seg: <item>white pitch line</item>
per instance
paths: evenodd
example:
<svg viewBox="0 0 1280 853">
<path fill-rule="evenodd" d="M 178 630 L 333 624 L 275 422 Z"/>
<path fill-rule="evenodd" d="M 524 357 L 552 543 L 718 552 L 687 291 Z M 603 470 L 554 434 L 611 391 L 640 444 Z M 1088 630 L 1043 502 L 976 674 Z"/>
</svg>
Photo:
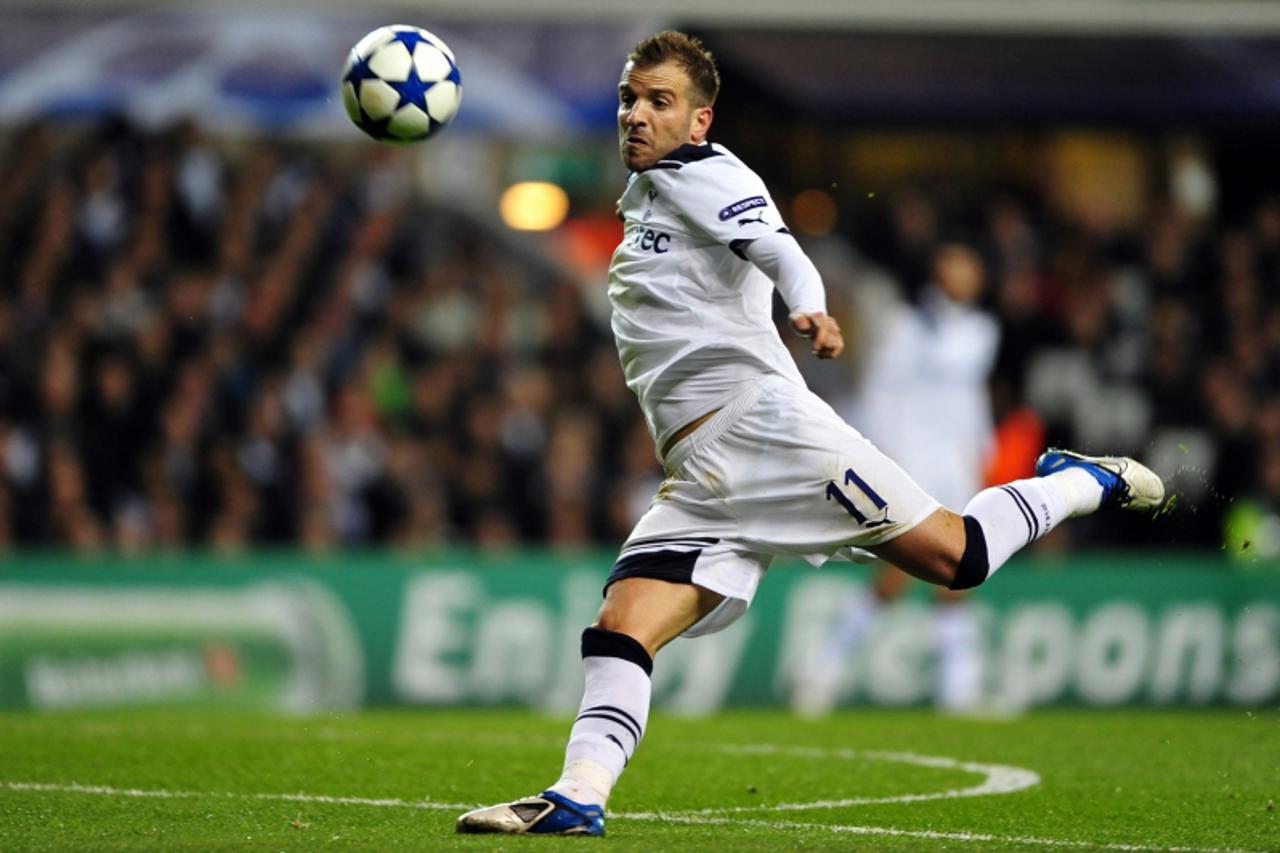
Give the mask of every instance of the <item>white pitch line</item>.
<svg viewBox="0 0 1280 853">
<path fill-rule="evenodd" d="M 683 815 L 709 815 L 769 811 L 800 811 L 814 809 L 830 809 L 859 805 L 907 803 L 1012 793 L 1038 785 L 1042 779 L 1034 771 L 1012 766 L 961 761 L 948 757 L 919 755 L 914 753 L 879 751 L 862 751 L 840 748 L 789 747 L 766 744 L 742 745 L 721 745 L 723 751 L 735 754 L 783 755 L 817 759 L 868 760 L 910 764 L 923 767 L 958 770 L 983 775 L 985 779 L 977 785 L 928 793 L 895 795 L 879 797 L 858 797 L 815 801 L 731 807 L 716 807 L 684 812 Z"/>
<path fill-rule="evenodd" d="M 1254 853 L 1234 848 L 1207 848 L 1095 842 L 979 833 L 912 830 L 883 827 L 710 817 L 684 814 L 644 813 L 615 813 L 608 817 L 615 819 L 697 825 L 717 825 L 779 830 L 810 830 L 852 835 L 915 838 L 925 840 L 1007 844 L 1035 846 L 1160 853 Z M 99 785 L 16 782 L 0 782 L 0 786 L 9 790 L 66 793 L 139 798 L 175 799 L 206 798 L 292 802 L 453 811 L 475 808 L 473 804 L 446 803 L 427 800 L 412 801 L 395 798 L 377 798 L 345 797 L 299 793 L 245 793 L 210 791 L 180 791 L 127 788 Z"/>
<path fill-rule="evenodd" d="M 406 808 L 432 810 L 466 810 L 476 807 L 471 804 L 449 803 L 425 800 L 412 801 L 395 798 L 370 798 L 333 796 L 302 793 L 245 793 L 210 791 L 191 791 L 155 789 L 118 788 L 111 786 L 95 785 L 18 782 L 4 782 L 2 787 L 17 791 L 35 791 L 90 794 L 135 798 L 181 799 L 200 798 L 209 798 L 299 802 L 324 804 Z"/>
</svg>

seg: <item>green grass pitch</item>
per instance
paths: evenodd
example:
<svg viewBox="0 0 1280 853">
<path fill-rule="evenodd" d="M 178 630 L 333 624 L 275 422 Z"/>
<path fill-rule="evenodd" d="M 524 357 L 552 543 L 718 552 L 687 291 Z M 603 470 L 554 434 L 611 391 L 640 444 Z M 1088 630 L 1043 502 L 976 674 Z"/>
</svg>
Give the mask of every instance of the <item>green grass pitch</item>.
<svg viewBox="0 0 1280 853">
<path fill-rule="evenodd" d="M 600 840 L 456 836 L 453 827 L 459 809 L 534 793 L 556 777 L 568 721 L 520 711 L 385 711 L 297 718 L 191 712 L 134 712 L 0 715 L 0 850 L 181 849 L 220 850 L 526 850 L 530 845 L 601 844 L 612 850 L 714 849 L 1181 850 L 1280 850 L 1280 712 L 1054 711 L 1004 721 L 946 718 L 923 711 L 849 711 L 824 720 L 800 720 L 778 711 L 740 711 L 697 720 L 655 715 L 643 744 L 611 800 L 607 838 Z"/>
</svg>

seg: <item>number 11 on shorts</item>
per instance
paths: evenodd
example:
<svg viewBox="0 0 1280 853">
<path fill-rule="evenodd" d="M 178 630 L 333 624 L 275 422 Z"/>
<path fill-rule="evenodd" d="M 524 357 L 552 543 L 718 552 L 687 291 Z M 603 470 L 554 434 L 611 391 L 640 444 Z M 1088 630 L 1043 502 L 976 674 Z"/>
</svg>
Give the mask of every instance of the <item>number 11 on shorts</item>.
<svg viewBox="0 0 1280 853">
<path fill-rule="evenodd" d="M 827 500 L 833 499 L 840 503 L 849 514 L 860 524 L 867 527 L 875 527 L 890 523 L 887 511 L 887 504 L 876 491 L 851 468 L 846 470 L 844 478 L 844 485 L 853 484 L 858 490 L 870 500 L 877 510 L 883 512 L 883 517 L 879 520 L 869 523 L 867 518 L 833 481 L 829 481 L 826 491 Z"/>
</svg>

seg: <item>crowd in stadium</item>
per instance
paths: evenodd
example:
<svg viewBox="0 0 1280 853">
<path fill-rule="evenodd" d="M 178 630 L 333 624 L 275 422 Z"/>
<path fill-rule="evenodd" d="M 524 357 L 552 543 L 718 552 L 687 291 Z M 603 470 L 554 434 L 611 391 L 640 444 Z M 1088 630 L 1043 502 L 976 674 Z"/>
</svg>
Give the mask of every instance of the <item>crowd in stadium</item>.
<svg viewBox="0 0 1280 853">
<path fill-rule="evenodd" d="M 257 144 L 235 154 L 204 141 L 190 126 L 155 136 L 114 121 L 70 145 L 53 129 L 36 124 L 9 138 L 0 172 L 0 544 L 124 550 L 292 544 L 319 550 L 367 545 L 506 547 L 538 542 L 563 547 L 618 544 L 661 480 L 650 438 L 621 374 L 606 320 L 590 309 L 582 284 L 556 266 L 495 241 L 484 227 L 414 200 L 398 160 L 376 153 L 355 167 L 339 168 L 316 152 Z M 994 383 L 997 418 L 1007 426 L 1030 414 L 1045 436 L 1083 450 L 1187 456 L 1173 483 L 1185 499 L 1149 537 L 1216 547 L 1234 500 L 1280 508 L 1280 200 L 1261 202 L 1237 222 L 1201 222 L 1166 204 L 1142 232 L 1099 238 L 1057 219 L 1035 197 L 994 195 L 966 208 L 967 230 L 989 265 L 989 307 L 1000 317 L 1004 340 Z M 924 189 L 899 193 L 875 245 L 856 245 L 861 270 L 878 269 L 910 293 L 927 278 L 928 258 L 950 229 L 949 211 Z M 852 302 L 858 276 L 831 274 L 834 307 Z M 1082 534 L 1104 543 L 1134 541 L 1103 519 Z"/>
</svg>

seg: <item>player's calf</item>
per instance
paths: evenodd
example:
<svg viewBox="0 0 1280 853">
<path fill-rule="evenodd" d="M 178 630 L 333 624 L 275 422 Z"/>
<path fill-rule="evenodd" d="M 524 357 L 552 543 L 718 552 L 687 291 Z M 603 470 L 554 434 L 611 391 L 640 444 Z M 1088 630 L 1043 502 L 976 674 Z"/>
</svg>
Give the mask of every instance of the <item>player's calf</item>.
<svg viewBox="0 0 1280 853">
<path fill-rule="evenodd" d="M 1129 457 L 1092 457 L 1053 448 L 1041 456 L 1036 465 L 1037 477 L 1016 481 L 983 490 L 965 507 L 963 517 L 941 508 L 913 530 L 872 550 L 922 580 L 959 590 L 977 586 L 997 571 L 1014 553 L 1046 535 L 1066 518 L 1089 514 L 1106 505 L 1130 509 L 1151 509 L 1162 505 L 1165 489 L 1158 475 Z"/>
</svg>

